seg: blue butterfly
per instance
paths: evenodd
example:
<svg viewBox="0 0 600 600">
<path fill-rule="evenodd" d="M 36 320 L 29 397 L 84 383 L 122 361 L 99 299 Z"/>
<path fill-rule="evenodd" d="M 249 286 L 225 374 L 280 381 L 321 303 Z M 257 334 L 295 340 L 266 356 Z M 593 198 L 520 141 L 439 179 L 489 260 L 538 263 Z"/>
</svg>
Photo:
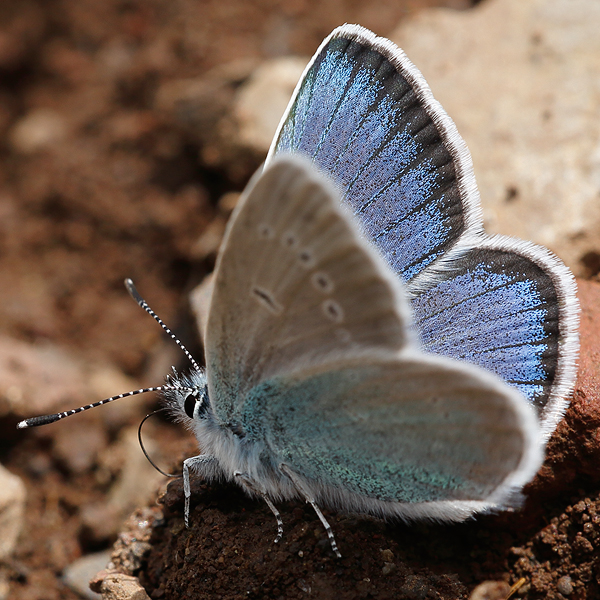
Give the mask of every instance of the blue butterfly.
<svg viewBox="0 0 600 600">
<path fill-rule="evenodd" d="M 339 27 L 323 42 L 306 69 L 273 141 L 268 161 L 281 152 L 303 153 L 333 179 L 345 202 L 359 222 L 362 232 L 406 285 L 416 328 L 425 351 L 470 362 L 493 372 L 520 391 L 536 408 L 547 440 L 565 411 L 574 384 L 578 346 L 578 304 L 573 276 L 563 263 L 545 248 L 504 236 L 489 237 L 483 229 L 481 208 L 470 155 L 455 126 L 431 92 L 422 75 L 395 44 L 357 25 Z"/>
<path fill-rule="evenodd" d="M 278 542 L 284 528 L 274 502 L 299 497 L 313 505 L 338 556 L 337 542 L 319 506 L 406 519 L 462 520 L 476 513 L 513 505 L 516 492 L 534 476 L 542 460 L 544 443 L 560 419 L 574 385 L 578 312 L 574 280 L 567 268 L 545 249 L 515 239 L 485 235 L 469 153 L 451 121 L 433 97 L 423 77 L 394 44 L 356 25 L 337 28 L 320 46 L 299 83 L 277 133 L 265 165 L 248 185 L 229 223 L 217 262 L 205 336 L 206 370 L 187 353 L 194 367 L 189 375 L 172 374 L 160 389 L 175 416 L 193 430 L 204 453 L 184 461 L 185 520 L 189 515 L 190 471 L 203 478 L 235 480 L 252 496 L 263 497 L 278 520 Z M 59 419 L 84 408 L 21 422 L 20 428 Z M 127 287 L 138 303 L 164 326 L 128 281 Z"/>
</svg>

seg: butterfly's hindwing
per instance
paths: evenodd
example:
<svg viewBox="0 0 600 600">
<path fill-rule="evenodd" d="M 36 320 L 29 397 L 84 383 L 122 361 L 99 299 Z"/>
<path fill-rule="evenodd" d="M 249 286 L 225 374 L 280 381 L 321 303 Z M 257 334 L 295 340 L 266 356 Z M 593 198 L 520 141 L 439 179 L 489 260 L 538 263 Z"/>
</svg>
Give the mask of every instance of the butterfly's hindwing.
<svg viewBox="0 0 600 600">
<path fill-rule="evenodd" d="M 544 416 L 546 430 L 552 431 L 565 408 L 564 383 L 573 380 L 576 371 L 573 346 L 577 340 L 577 322 L 571 315 L 573 307 L 568 305 L 572 277 L 564 266 L 559 280 L 553 257 L 542 249 L 498 235 L 481 247 L 464 250 L 456 261 L 449 260 L 421 289 L 411 290 L 415 323 L 425 350 L 432 353 L 467 361 L 493 372 L 520 391 Z M 538 261 L 514 251 L 515 246 L 538 255 Z"/>
<path fill-rule="evenodd" d="M 419 355 L 384 361 L 362 361 L 334 369 L 315 369 L 311 372 L 273 378 L 251 390 L 242 410 L 241 421 L 250 439 L 266 444 L 280 461 L 305 478 L 313 488 L 322 490 L 322 500 L 331 502 L 332 496 L 350 504 L 346 508 L 360 509 L 366 498 L 383 502 L 409 504 L 476 501 L 489 503 L 496 494 L 506 500 L 510 489 L 534 473 L 540 458 L 539 450 L 531 452 L 531 447 L 537 445 L 535 418 L 515 392 L 511 393 L 497 380 L 476 369 L 465 369 L 452 361 Z M 402 515 L 402 508 L 388 510 Z"/>
</svg>

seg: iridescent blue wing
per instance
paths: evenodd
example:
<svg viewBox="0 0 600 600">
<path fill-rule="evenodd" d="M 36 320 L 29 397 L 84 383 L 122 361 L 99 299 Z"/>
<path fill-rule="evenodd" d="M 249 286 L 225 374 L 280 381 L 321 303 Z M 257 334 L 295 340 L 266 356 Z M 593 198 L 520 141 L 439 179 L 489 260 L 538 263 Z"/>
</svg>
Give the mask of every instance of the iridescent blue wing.
<svg viewBox="0 0 600 600">
<path fill-rule="evenodd" d="M 274 140 L 268 160 L 276 153 L 297 152 L 307 155 L 334 179 L 345 201 L 359 219 L 364 234 L 375 244 L 390 266 L 406 281 L 410 281 L 447 252 L 467 230 L 480 229 L 478 194 L 473 176 L 470 156 L 453 123 L 434 99 L 423 77 L 395 45 L 358 26 L 344 26 L 334 31 L 323 43 L 304 73 Z"/>
<path fill-rule="evenodd" d="M 560 419 L 566 404 L 565 399 L 571 392 L 576 373 L 575 360 L 578 348 L 576 302 L 572 275 L 550 252 L 538 246 L 503 236 L 496 236 L 481 242 L 476 248 L 460 249 L 450 253 L 441 268 L 428 271 L 428 276 L 411 289 L 414 318 L 425 350 L 437 354 L 465 360 L 490 370 L 518 389 L 536 408 L 543 417 L 543 432 L 548 438 Z"/>
<path fill-rule="evenodd" d="M 542 248 L 507 238 L 489 238 L 483 230 L 478 195 L 470 156 L 453 123 L 433 96 L 421 74 L 395 45 L 358 26 L 346 25 L 334 31 L 322 44 L 304 73 L 275 137 L 268 159 L 281 151 L 306 154 L 332 177 L 360 223 L 363 234 L 375 245 L 395 272 L 406 282 L 424 345 L 431 352 L 470 361 L 494 372 L 519 389 L 540 412 L 545 433 L 550 435 L 566 406 L 576 376 L 578 309 L 574 280 L 561 261 Z"/>
<path fill-rule="evenodd" d="M 302 478 L 319 502 L 338 508 L 413 519 L 426 517 L 450 521 L 462 520 L 473 513 L 510 503 L 512 494 L 533 476 L 540 464 L 541 454 L 537 417 L 519 394 L 487 372 L 463 363 L 429 355 L 405 353 L 385 360 L 348 361 L 345 365 L 273 378 L 250 390 L 241 414 L 241 424 L 248 440 L 260 443 L 269 450 L 273 464 L 284 464 Z"/>
</svg>

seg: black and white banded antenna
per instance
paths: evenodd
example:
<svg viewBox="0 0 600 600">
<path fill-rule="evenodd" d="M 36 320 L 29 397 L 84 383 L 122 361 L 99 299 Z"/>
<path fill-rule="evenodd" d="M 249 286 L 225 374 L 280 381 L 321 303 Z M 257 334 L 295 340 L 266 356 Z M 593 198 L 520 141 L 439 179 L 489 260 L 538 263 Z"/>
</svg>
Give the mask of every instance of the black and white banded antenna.
<svg viewBox="0 0 600 600">
<path fill-rule="evenodd" d="M 114 401 L 120 399 L 127 397 L 149 392 L 180 391 L 188 391 L 192 394 L 195 390 L 192 387 L 176 385 L 165 385 L 143 388 L 116 395 L 99 401 L 70 410 L 49 415 L 43 415 L 23 420 L 17 424 L 17 429 L 22 429 L 50 424 L 65 418 Z M 191 362 L 194 369 L 201 371 L 201 368 L 184 345 L 149 306 L 137 291 L 131 279 L 127 278 L 124 285 L 137 304 L 156 320 L 163 329 L 180 348 Z"/>
<path fill-rule="evenodd" d="M 193 368 L 198 371 L 202 370 L 192 355 L 172 331 L 166 325 L 160 318 L 149 306 L 146 302 L 140 295 L 135 287 L 133 282 L 130 278 L 126 278 L 124 281 L 125 286 L 131 296 L 143 310 L 145 310 L 151 317 L 155 319 L 162 328 L 180 348 L 192 364 Z"/>
</svg>

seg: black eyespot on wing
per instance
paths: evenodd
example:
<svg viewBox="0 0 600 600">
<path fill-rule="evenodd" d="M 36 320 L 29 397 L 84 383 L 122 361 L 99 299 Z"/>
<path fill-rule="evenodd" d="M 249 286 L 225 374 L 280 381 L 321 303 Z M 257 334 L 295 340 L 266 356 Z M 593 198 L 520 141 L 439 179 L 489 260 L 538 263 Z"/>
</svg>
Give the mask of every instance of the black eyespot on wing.
<svg viewBox="0 0 600 600">
<path fill-rule="evenodd" d="M 197 399 L 193 394 L 189 394 L 186 398 L 184 404 L 184 411 L 190 418 L 194 418 L 194 411 L 196 404 Z"/>
</svg>

